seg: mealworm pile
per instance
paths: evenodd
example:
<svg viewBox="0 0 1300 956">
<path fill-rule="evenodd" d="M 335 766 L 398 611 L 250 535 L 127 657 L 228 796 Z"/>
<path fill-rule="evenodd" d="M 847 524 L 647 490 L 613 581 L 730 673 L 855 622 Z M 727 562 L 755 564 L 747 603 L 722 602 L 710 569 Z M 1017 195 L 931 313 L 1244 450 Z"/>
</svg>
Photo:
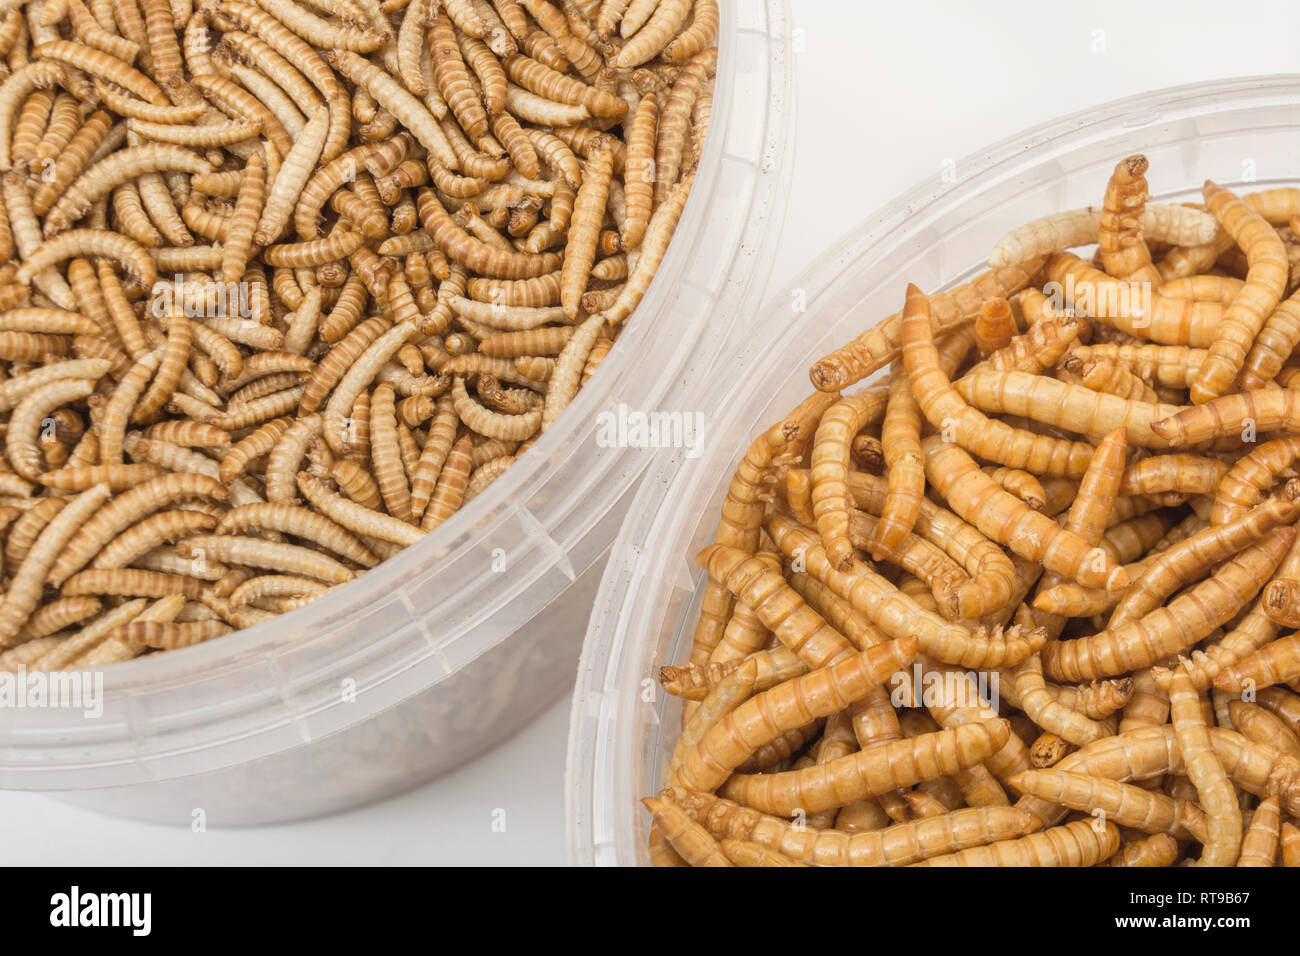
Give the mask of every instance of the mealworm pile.
<svg viewBox="0 0 1300 956">
<path fill-rule="evenodd" d="M 1146 158 L 1132 155 L 1115 166 L 1100 207 L 1057 214 L 1012 231 L 995 246 L 987 273 L 933 297 L 909 285 L 902 309 L 811 367 L 814 394 L 754 439 L 730 482 L 713 541 L 697 558 L 708 574 L 688 662 L 660 670 L 662 686 L 685 702 L 663 792 L 643 802 L 651 814 L 650 857 L 654 865 L 1300 866 L 1300 633 L 1300 478 L 1300 352 L 1300 189 L 1271 189 L 1241 196 L 1207 181 L 1202 205 L 1149 205 Z M 1091 260 L 1066 250 L 1096 244 Z"/>
<path fill-rule="evenodd" d="M 600 364 L 661 265 L 694 179 L 711 114 L 719 13 L 716 0 L 348 0 L 334 7 L 283 0 L 0 0 L 0 418 L 5 454 L 0 463 L 0 669 L 91 667 L 208 640 L 303 605 L 421 539 L 497 479 L 559 416 Z"/>
</svg>

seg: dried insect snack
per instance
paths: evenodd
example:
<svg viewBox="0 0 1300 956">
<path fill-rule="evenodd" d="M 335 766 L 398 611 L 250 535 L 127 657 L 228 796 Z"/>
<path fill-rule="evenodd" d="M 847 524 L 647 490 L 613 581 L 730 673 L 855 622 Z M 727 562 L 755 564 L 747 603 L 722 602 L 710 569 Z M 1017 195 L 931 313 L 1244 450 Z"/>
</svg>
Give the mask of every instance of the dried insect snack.
<svg viewBox="0 0 1300 956">
<path fill-rule="evenodd" d="M 0 249 L 8 261 L 0 289 L 0 492 L 17 504 L 1 527 L 4 646 L 40 641 L 29 666 L 104 664 L 204 641 L 309 601 L 421 539 L 509 470 L 598 370 L 656 274 L 694 181 L 711 101 L 720 10 L 713 0 L 642 1 L 617 44 L 598 39 L 584 15 L 547 2 L 349 3 L 335 12 L 289 0 L 40 4 L 9 4 L 2 29 L 9 67 L 0 78 Z M 137 617 L 114 616 L 127 598 L 159 601 Z M 664 86 L 660 96 L 642 97 L 632 78 L 643 73 Z"/>
<path fill-rule="evenodd" d="M 1148 204 L 1149 161 L 1139 154 L 1117 163 L 1097 207 L 1049 216 L 1007 234 L 988 258 L 993 270 L 953 290 L 928 296 L 913 284 L 898 290 L 902 309 L 811 366 L 812 396 L 756 434 L 727 490 L 715 539 L 696 558 L 708 572 L 689 662 L 660 669 L 662 688 L 683 699 L 683 725 L 661 794 L 652 799 L 651 862 L 740 865 L 1273 866 L 1296 862 L 1300 772 L 1300 608 L 1299 405 L 1292 387 L 1300 329 L 1284 296 L 1286 225 L 1300 206 L 1300 188 L 1240 193 L 1207 182 L 1206 209 Z M 608 34 L 638 9 L 636 4 L 602 4 L 597 22 Z M 896 668 L 869 687 L 862 662 L 894 649 Z M 1097 243 L 1094 264 L 1064 250 Z"/>
</svg>

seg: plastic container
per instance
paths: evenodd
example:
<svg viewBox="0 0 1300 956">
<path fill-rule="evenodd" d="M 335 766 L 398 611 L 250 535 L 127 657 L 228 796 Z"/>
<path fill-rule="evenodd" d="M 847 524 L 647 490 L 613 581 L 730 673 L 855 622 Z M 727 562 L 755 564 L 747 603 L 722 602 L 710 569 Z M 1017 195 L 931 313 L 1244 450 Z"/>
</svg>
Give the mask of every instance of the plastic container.
<svg viewBox="0 0 1300 956">
<path fill-rule="evenodd" d="M 1296 183 L 1300 153 L 1300 77 L 1290 75 L 1183 87 L 1122 100 L 1029 130 L 959 163 L 956 183 L 927 183 L 870 217 L 793 284 L 807 294 L 807 311 L 792 322 L 788 294 L 768 307 L 745 355 L 727 365 L 739 373 L 697 402 L 697 408 L 722 410 L 711 427 L 708 451 L 693 460 L 665 457 L 646 477 L 607 566 L 584 648 L 573 709 L 566 784 L 569 859 L 575 864 L 630 865 L 647 862 L 648 818 L 637 801 L 659 789 L 680 724 L 680 704 L 657 687 L 657 668 L 687 657 L 705 577 L 692 558 L 713 536 L 721 501 L 736 463 L 759 428 L 780 418 L 811 390 L 807 370 L 816 359 L 900 308 L 906 282 L 937 291 L 969 280 L 983 265 L 990 248 L 1008 229 L 1048 213 L 1098 203 L 1116 161 L 1139 150 L 1150 157 L 1153 197 L 1162 201 L 1198 198 L 1204 178 L 1245 190 Z"/>
<path fill-rule="evenodd" d="M 606 557 L 651 451 L 597 443 L 597 416 L 602 410 L 672 408 L 717 355 L 738 319 L 755 313 L 787 193 L 791 83 L 786 0 L 740 0 L 723 4 L 713 118 L 695 186 L 658 277 L 599 372 L 558 422 L 518 464 L 434 534 L 359 580 L 302 609 L 212 643 L 114 666 L 104 671 L 104 713 L 96 720 L 68 710 L 10 709 L 0 715 L 0 788 L 51 791 L 78 805 L 126 816 L 187 824 L 200 808 L 208 825 L 260 823 L 325 813 L 399 792 L 479 754 L 526 723 L 570 686 L 587 617 Z"/>
</svg>

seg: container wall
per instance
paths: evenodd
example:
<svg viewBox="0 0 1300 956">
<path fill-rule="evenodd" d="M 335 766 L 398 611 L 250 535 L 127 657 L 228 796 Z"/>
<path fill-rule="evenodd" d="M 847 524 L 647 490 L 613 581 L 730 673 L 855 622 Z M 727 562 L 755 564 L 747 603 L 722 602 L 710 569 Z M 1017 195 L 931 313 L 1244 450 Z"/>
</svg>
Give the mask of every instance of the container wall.
<svg viewBox="0 0 1300 956">
<path fill-rule="evenodd" d="M 590 604 L 604 569 L 600 560 L 583 572 L 565 593 L 565 602 L 553 603 L 483 655 L 456 670 L 454 674 L 370 718 L 339 731 L 267 757 L 213 771 L 133 786 L 67 790 L 52 795 L 82 808 L 138 819 L 188 826 L 195 810 L 202 809 L 208 826 L 263 824 L 321 815 L 386 798 L 416 786 L 482 754 L 529 723 L 569 686 L 582 635 L 569 602 Z"/>
</svg>

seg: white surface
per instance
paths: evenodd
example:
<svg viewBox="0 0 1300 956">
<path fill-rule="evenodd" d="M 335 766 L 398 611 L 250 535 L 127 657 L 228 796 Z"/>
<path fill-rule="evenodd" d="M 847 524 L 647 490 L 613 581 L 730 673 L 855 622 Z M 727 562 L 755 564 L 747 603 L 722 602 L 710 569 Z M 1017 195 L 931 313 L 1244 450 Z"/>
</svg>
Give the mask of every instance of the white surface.
<svg viewBox="0 0 1300 956">
<path fill-rule="evenodd" d="M 942 173 L 944 165 L 1026 127 L 1093 104 L 1166 86 L 1237 76 L 1300 71 L 1300 5 L 1280 1 L 1245 4 L 1198 2 L 1055 4 L 1004 1 L 994 5 L 916 0 L 900 3 L 794 0 L 798 136 L 790 206 L 768 294 L 783 293 L 793 275 L 844 231 L 909 186 Z M 297 824 L 199 833 L 100 817 L 33 794 L 0 793 L 6 864 L 558 864 L 563 862 L 562 790 L 568 699 L 555 704 L 534 725 L 469 766 L 399 798 L 352 812 Z M 586 610 L 574 608 L 578 628 Z"/>
<path fill-rule="evenodd" d="M 4 860 L 7 865 L 427 865 L 431 864 L 496 865 L 561 863 L 564 857 L 561 795 L 569 709 L 567 696 L 532 725 L 476 762 L 422 788 L 348 813 L 290 824 L 193 832 L 187 829 L 117 819 L 66 806 L 39 794 L 0 793 Z"/>
</svg>

